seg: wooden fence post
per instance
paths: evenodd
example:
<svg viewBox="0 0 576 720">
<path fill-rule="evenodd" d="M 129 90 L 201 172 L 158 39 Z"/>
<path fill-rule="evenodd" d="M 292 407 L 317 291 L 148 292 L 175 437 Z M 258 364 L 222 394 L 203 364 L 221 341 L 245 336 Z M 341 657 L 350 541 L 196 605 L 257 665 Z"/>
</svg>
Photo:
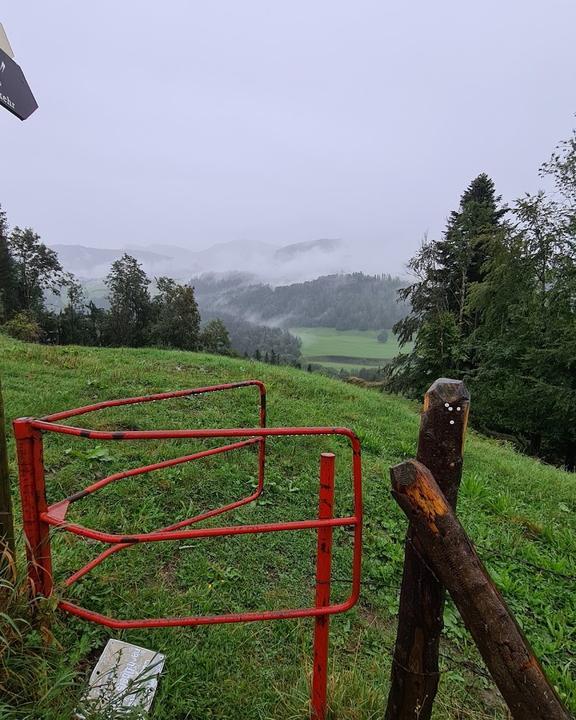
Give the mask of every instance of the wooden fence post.
<svg viewBox="0 0 576 720">
<path fill-rule="evenodd" d="M 546 677 L 530 646 L 476 553 L 473 546 L 430 471 L 419 462 L 412 460 L 391 468 L 393 495 L 410 520 L 412 530 L 418 538 L 435 573 L 449 591 L 489 670 L 515 720 L 570 720 L 571 716 L 564 706 Z"/>
<path fill-rule="evenodd" d="M 1 383 L 0 378 L 0 558 L 6 549 L 14 559 L 15 556 L 15 537 L 9 472 L 3 399 Z M 5 564 L 1 561 L 0 567 Z"/>
<path fill-rule="evenodd" d="M 389 720 L 430 720 L 433 703 L 439 682 L 439 643 L 443 625 L 445 589 L 423 561 L 414 530 L 410 526 L 406 536 L 404 569 L 401 589 L 397 636 L 392 665 L 391 684 L 385 718 Z M 469 394 L 463 382 L 458 380 L 442 378 L 435 381 L 425 395 L 420 427 L 417 457 L 440 481 L 442 491 L 451 505 L 455 509 L 462 468 L 462 453 L 469 408 Z"/>
</svg>

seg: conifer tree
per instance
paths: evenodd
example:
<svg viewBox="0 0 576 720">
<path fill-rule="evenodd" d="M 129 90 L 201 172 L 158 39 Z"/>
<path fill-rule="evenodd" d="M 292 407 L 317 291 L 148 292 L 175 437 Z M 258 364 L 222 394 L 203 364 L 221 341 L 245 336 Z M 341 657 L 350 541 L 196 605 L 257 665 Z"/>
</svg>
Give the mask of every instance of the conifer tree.
<svg viewBox="0 0 576 720">
<path fill-rule="evenodd" d="M 483 172 L 473 180 L 461 197 L 459 209 L 451 213 L 443 239 L 436 243 L 437 280 L 446 292 L 447 309 L 455 315 L 459 329 L 466 335 L 474 321 L 466 310 L 471 285 L 482 281 L 495 244 L 501 236 L 504 227 L 503 218 L 507 211 L 501 204 L 501 196 L 496 196 L 494 182 Z"/>
<path fill-rule="evenodd" d="M 411 352 L 396 359 L 387 370 L 388 381 L 391 388 L 419 396 L 436 376 L 458 374 L 475 365 L 475 351 L 472 341 L 472 333 L 478 322 L 478 312 L 469 310 L 469 300 L 474 287 L 483 281 L 490 258 L 505 229 L 503 218 L 508 209 L 501 205 L 501 197 L 496 195 L 493 181 L 484 173 L 472 181 L 461 197 L 458 210 L 452 212 L 441 240 L 435 241 L 425 239 L 419 251 L 410 261 L 409 267 L 417 281 L 400 291 L 400 299 L 410 302 L 411 312 L 393 327 L 402 345 L 415 341 Z"/>
</svg>

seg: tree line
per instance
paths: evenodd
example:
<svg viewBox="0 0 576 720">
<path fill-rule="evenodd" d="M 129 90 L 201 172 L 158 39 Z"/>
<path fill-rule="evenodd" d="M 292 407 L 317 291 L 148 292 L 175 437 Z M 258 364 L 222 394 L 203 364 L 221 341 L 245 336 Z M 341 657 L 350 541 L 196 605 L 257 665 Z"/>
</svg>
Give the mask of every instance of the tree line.
<svg viewBox="0 0 576 720">
<path fill-rule="evenodd" d="M 109 309 L 103 309 L 86 300 L 80 283 L 62 267 L 56 253 L 41 242 L 39 235 L 30 228 L 9 230 L 6 214 L 0 207 L 0 323 L 5 333 L 22 340 L 63 344 L 140 347 L 149 345 L 230 354 L 231 346 L 227 329 L 219 318 L 215 318 L 202 327 L 193 287 L 179 284 L 169 277 L 161 277 L 156 280 L 157 292 L 153 297 L 150 292 L 150 280 L 136 259 L 126 254 L 114 262 L 105 282 L 108 289 Z M 45 296 L 47 291 L 66 296 L 63 308 L 57 313 L 47 307 Z"/>
<path fill-rule="evenodd" d="M 299 365 L 301 340 L 284 330 L 257 325 L 230 315 L 203 312 L 206 321 L 202 324 L 194 287 L 190 284 L 180 284 L 168 277 L 155 278 L 155 292 L 151 293 L 151 281 L 135 258 L 126 253 L 114 262 L 105 281 L 108 292 L 106 307 L 102 307 L 87 299 L 80 283 L 63 268 L 56 253 L 41 242 L 40 237 L 30 228 L 9 230 L 6 214 L 0 206 L 0 326 L 3 332 L 25 341 L 65 344 L 138 347 L 151 346 L 245 356 L 273 364 Z M 46 293 L 63 298 L 58 312 L 47 306 Z"/>
<path fill-rule="evenodd" d="M 300 367 L 301 362 L 301 339 L 284 329 L 257 324 L 236 316 L 220 311 L 217 316 L 224 322 L 229 333 L 231 345 L 235 352 L 245 357 L 250 357 L 254 359 L 272 364 L 286 364 Z M 202 311 L 203 317 L 212 317 L 213 313 Z"/>
<path fill-rule="evenodd" d="M 408 265 L 415 281 L 400 291 L 400 300 L 411 305 L 410 313 L 393 327 L 403 345 L 414 340 L 412 351 L 395 359 L 387 371 L 386 388 L 419 397 L 435 377 L 463 377 L 473 392 L 472 419 L 478 429 L 515 442 L 522 450 L 574 470 L 576 465 L 576 131 L 560 145 L 542 168 L 540 174 L 551 190 L 524 195 L 507 208 L 496 191 L 493 181 L 484 173 L 475 178 L 462 195 L 458 209 L 451 213 L 441 239 L 426 239 Z"/>
</svg>

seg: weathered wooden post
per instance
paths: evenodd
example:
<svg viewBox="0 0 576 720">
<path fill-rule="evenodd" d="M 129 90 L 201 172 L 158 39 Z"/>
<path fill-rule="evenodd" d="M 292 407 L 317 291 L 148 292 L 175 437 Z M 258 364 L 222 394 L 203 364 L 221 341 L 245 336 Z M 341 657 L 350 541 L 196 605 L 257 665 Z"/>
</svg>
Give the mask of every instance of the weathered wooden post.
<svg viewBox="0 0 576 720">
<path fill-rule="evenodd" d="M 423 561 L 418 539 L 410 526 L 406 536 L 404 569 L 401 589 L 397 636 L 393 659 L 390 690 L 385 718 L 389 720 L 429 720 L 439 681 L 439 643 L 443 625 L 445 589 Z M 425 395 L 420 427 L 417 457 L 439 480 L 441 489 L 451 506 L 455 508 L 462 470 L 462 453 L 469 408 L 469 394 L 463 382 L 459 380 L 442 378 L 435 381 Z"/>
<path fill-rule="evenodd" d="M 515 720 L 570 720 L 571 716 L 564 706 L 546 677 L 530 646 L 476 553 L 473 546 L 430 471 L 419 462 L 412 460 L 391 468 L 393 495 L 410 520 L 412 532 L 418 539 L 435 574 L 449 591 L 489 670 Z"/>
<path fill-rule="evenodd" d="M 4 410 L 1 380 L 0 378 L 0 557 L 2 557 L 6 549 L 14 558 L 15 554 L 15 540 L 13 515 L 10 482 L 9 473 Z M 0 561 L 0 568 L 4 563 Z"/>
</svg>

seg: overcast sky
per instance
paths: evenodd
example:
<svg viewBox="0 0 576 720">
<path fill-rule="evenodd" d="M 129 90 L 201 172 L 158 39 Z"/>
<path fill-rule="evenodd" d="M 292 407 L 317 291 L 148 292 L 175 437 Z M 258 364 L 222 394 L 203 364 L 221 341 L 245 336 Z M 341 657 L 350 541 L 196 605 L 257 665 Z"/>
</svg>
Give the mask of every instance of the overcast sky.
<svg viewBox="0 0 576 720">
<path fill-rule="evenodd" d="M 166 243 L 202 249 L 213 243 L 249 239 L 281 244 L 323 238 L 341 238 L 363 250 L 370 247 L 380 267 L 399 270 L 427 232 L 437 236 L 465 186 L 478 172 L 488 172 L 507 201 L 539 186 L 537 168 L 573 126 L 576 107 L 575 0 L 421 0 L 410 2 L 383 0 L 97 0 L 3 0 L 0 18 L 40 107 L 24 124 L 4 110 L 0 111 L 0 200 L 12 224 L 33 225 L 46 242 L 112 247 Z"/>
</svg>

